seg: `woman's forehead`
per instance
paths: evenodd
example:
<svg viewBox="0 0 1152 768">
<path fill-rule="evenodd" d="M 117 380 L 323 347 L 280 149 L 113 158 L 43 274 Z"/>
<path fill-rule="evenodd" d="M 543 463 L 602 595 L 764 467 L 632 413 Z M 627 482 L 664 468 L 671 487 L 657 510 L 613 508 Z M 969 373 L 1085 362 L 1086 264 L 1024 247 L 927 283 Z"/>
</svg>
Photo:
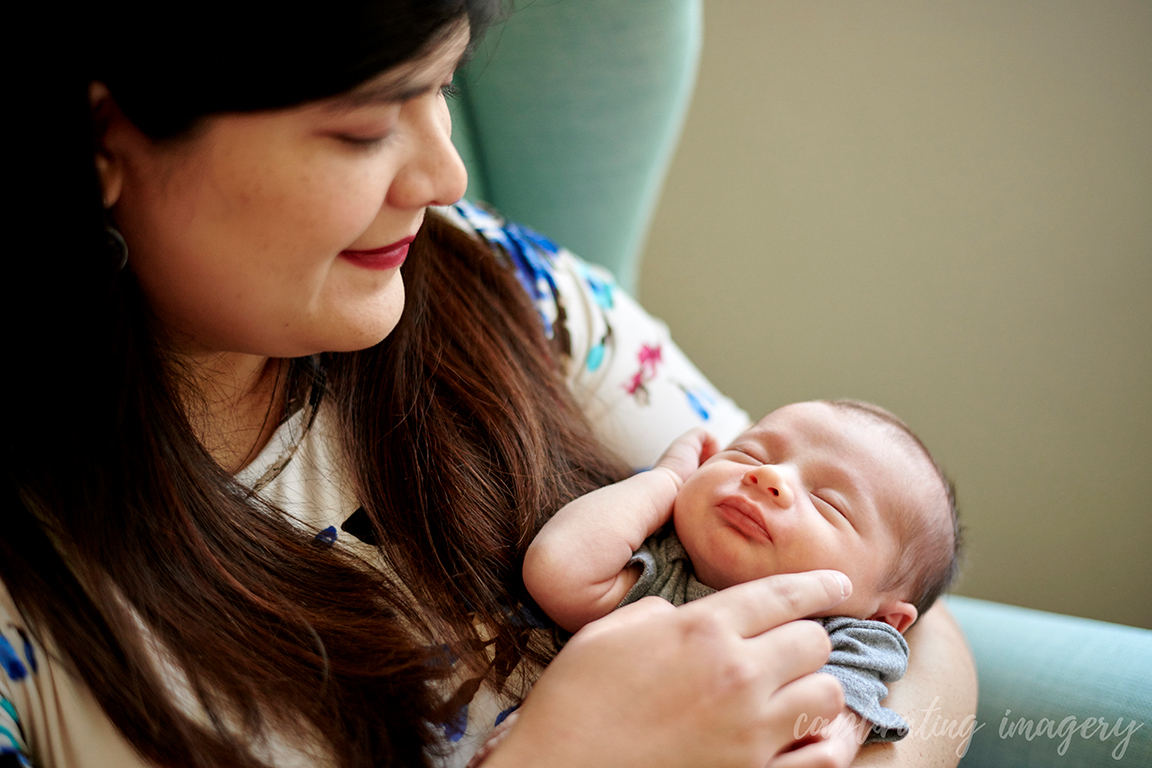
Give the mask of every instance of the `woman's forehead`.
<svg viewBox="0 0 1152 768">
<path fill-rule="evenodd" d="M 348 91 L 325 100 L 325 104 L 335 109 L 350 109 L 373 104 L 402 102 L 440 86 L 442 79 L 452 74 L 462 62 L 469 49 L 470 31 L 466 17 L 452 26 L 448 33 L 437 37 L 432 45 L 424 49 L 420 54 L 385 71 Z"/>
</svg>

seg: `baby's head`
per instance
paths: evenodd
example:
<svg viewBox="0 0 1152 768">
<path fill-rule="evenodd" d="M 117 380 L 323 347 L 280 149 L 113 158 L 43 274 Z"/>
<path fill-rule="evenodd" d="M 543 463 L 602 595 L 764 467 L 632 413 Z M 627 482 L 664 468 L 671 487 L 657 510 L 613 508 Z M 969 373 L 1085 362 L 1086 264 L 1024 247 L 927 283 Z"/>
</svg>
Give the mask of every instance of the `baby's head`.
<svg viewBox="0 0 1152 768">
<path fill-rule="evenodd" d="M 921 442 L 898 417 L 872 404 L 842 400 L 798 403 L 775 410 L 701 465 L 685 482 L 675 501 L 675 528 L 701 582 L 717 589 L 772 574 L 831 568 L 845 572 L 853 582 L 853 595 L 826 615 L 844 615 L 885 621 L 903 633 L 956 578 L 959 535 L 953 487 Z"/>
</svg>

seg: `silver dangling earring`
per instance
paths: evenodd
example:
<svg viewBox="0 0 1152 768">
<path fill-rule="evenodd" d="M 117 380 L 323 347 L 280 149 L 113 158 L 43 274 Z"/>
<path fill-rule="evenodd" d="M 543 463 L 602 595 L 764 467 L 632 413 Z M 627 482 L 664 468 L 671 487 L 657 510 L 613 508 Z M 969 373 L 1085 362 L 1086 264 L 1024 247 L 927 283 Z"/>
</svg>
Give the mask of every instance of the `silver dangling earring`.
<svg viewBox="0 0 1152 768">
<path fill-rule="evenodd" d="M 118 273 L 123 270 L 128 261 L 128 247 L 121 233 L 112 225 L 106 223 L 105 228 L 109 251 L 116 260 L 117 265 L 114 271 Z"/>
</svg>

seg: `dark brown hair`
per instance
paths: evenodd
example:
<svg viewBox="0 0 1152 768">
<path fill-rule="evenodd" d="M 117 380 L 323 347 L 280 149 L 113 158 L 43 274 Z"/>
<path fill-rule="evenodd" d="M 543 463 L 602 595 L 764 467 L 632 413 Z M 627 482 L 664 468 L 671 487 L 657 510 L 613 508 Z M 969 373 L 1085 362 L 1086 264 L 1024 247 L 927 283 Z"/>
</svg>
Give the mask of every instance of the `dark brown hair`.
<svg viewBox="0 0 1152 768">
<path fill-rule="evenodd" d="M 953 586 L 959 576 L 962 547 L 962 534 L 954 484 L 921 440 L 904 421 L 889 411 L 875 404 L 851 399 L 821 401 L 831 406 L 857 414 L 890 429 L 914 453 L 925 461 L 940 484 L 943 500 L 942 508 L 910 510 L 913 520 L 905 527 L 899 555 L 881 582 L 881 591 L 898 590 L 903 592 L 917 609 L 918 617 L 923 615 L 943 593 Z"/>
<path fill-rule="evenodd" d="M 148 759 L 165 766 L 257 766 L 252 747 L 261 734 L 306 734 L 331 750 L 340 766 L 422 765 L 453 702 L 439 699 L 430 683 L 448 674 L 442 651 L 429 649 L 429 636 L 448 644 L 466 666 L 498 682 L 506 670 L 490 668 L 476 628 L 478 621 L 516 658 L 545 659 L 524 629 L 520 558 L 541 517 L 575 496 L 620 478 L 625 470 L 598 445 L 567 390 L 528 298 L 488 247 L 430 215 L 406 262 L 407 308 L 392 336 L 371 350 L 292 362 L 284 384 L 294 396 L 324 385 L 342 427 L 342 443 L 372 530 L 394 574 L 372 568 L 340 547 L 318 548 L 310 534 L 258 500 L 215 463 L 196 439 L 178 397 L 179 375 L 166 361 L 156 326 L 130 270 L 119 271 L 106 246 L 100 191 L 92 165 L 92 125 L 86 102 L 90 63 L 78 60 L 18 91 L 17 100 L 39 119 L 14 172 L 22 193 L 12 238 L 11 359 L 16 361 L 5 440 L 0 576 L 32 630 L 85 685 L 127 740 Z M 336 91 L 410 56 L 442 28 L 487 3 L 413 1 L 376 4 L 367 37 L 387 28 L 409 47 L 391 54 L 364 62 L 342 63 L 326 85 L 309 80 L 298 100 Z M 195 105 L 185 110 L 171 98 L 149 116 L 148 88 L 123 82 L 112 94 L 136 88 L 135 119 L 161 135 L 178 133 L 213 111 L 291 104 L 283 93 L 273 105 L 211 100 L 214 89 L 200 84 Z M 156 666 L 161 657 L 182 671 L 209 719 L 190 718 L 170 695 L 171 672 Z M 172 50 L 136 70 L 155 71 L 187 54 L 192 36 L 173 29 Z M 223 84 L 234 61 L 217 67 L 202 55 L 195 76 Z M 70 56 L 94 29 L 57 39 L 51 48 Z M 325 41 L 312 32 L 318 46 L 353 48 L 346 37 Z M 251 44 L 277 45 L 250 26 Z M 116 29 L 121 45 L 134 45 L 130 32 Z M 313 49 L 299 56 L 331 65 Z M 349 10 L 340 3 L 327 23 Z"/>
<path fill-rule="evenodd" d="M 518 617 L 527 600 L 519 575 L 522 555 L 542 516 L 576 496 L 621 478 L 626 471 L 598 445 L 569 395 L 524 291 L 485 247 L 431 215 L 404 267 L 409 303 L 399 326 L 381 346 L 356 354 L 328 356 L 325 366 L 362 502 L 385 557 L 416 599 L 413 606 L 393 579 L 334 549 L 321 549 L 275 510 L 263 508 L 213 462 L 191 435 L 155 351 L 140 337 L 129 340 L 130 364 L 115 416 L 90 414 L 103 422 L 71 451 L 40 442 L 36 464 L 18 462 L 0 550 L 0 574 L 38 632 L 48 635 L 128 739 L 147 756 L 165 765 L 253 765 L 235 725 L 253 736 L 262 726 L 309 723 L 347 765 L 421 764 L 435 724 L 449 716 L 426 683 L 445 674 L 440 653 L 429 653 L 428 636 L 437 634 L 472 668 L 491 676 L 483 643 L 511 646 L 521 658 L 544 661 Z M 138 623 L 146 625 L 221 727 L 213 730 L 186 718 L 171 702 Z M 484 641 L 475 632 L 476 621 L 492 632 Z"/>
</svg>

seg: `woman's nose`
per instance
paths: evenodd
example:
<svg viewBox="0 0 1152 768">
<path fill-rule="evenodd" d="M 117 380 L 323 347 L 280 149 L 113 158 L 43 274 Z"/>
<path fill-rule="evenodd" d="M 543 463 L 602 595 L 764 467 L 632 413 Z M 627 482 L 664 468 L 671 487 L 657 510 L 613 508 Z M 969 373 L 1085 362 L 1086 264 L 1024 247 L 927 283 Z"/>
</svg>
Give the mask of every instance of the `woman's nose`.
<svg viewBox="0 0 1152 768">
<path fill-rule="evenodd" d="M 388 193 L 388 204 L 401 208 L 420 208 L 437 205 L 451 205 L 463 197 L 467 186 L 467 174 L 464 164 L 451 140 L 451 123 L 445 105 L 433 103 L 425 106 L 427 111 L 417 116 L 415 123 L 417 140 L 407 161 L 394 178 Z"/>
<path fill-rule="evenodd" d="M 766 464 L 751 469 L 745 473 L 743 480 L 744 484 L 752 487 L 756 493 L 762 494 L 773 504 L 782 509 L 787 509 L 791 507 L 795 499 L 794 494 L 783 472 L 776 465 Z"/>
</svg>

